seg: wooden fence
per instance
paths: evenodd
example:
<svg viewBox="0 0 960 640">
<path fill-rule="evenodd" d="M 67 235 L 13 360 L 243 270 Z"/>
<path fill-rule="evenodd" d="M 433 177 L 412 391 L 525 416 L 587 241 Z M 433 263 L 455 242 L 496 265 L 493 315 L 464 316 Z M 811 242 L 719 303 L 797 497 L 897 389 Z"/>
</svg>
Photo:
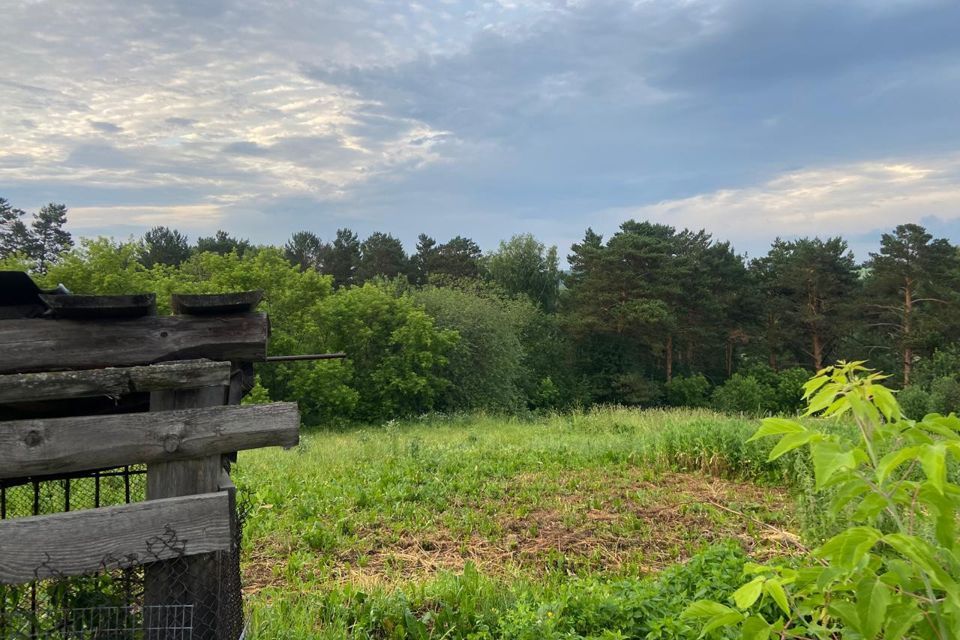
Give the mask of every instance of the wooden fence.
<svg viewBox="0 0 960 640">
<path fill-rule="evenodd" d="M 299 416 L 295 403 L 239 406 L 239 400 L 252 383 L 252 363 L 266 358 L 269 323 L 266 315 L 252 311 L 260 297 L 250 292 L 231 296 L 189 296 L 188 303 L 173 301 L 181 315 L 157 317 L 152 299 L 139 296 L 126 307 L 118 297 L 58 296 L 44 317 L 0 319 L 0 490 L 32 483 L 36 492 L 41 483 L 75 474 L 146 465 L 146 500 L 118 505 L 0 519 L 0 587 L 143 567 L 142 607 L 189 606 L 193 612 L 192 639 L 236 640 L 240 628 L 236 620 L 225 620 L 224 595 L 239 603 L 239 578 L 224 585 L 223 571 L 210 571 L 209 559 L 224 553 L 237 562 L 237 494 L 228 474 L 237 450 L 298 444 Z M 11 613 L 0 606 L 0 633 L 11 620 Z M 168 635 L 159 627 L 148 636 L 153 640 L 184 635 Z M 37 632 L 39 613 L 33 610 L 30 626 Z M 68 479 L 66 508 L 70 508 Z"/>
</svg>

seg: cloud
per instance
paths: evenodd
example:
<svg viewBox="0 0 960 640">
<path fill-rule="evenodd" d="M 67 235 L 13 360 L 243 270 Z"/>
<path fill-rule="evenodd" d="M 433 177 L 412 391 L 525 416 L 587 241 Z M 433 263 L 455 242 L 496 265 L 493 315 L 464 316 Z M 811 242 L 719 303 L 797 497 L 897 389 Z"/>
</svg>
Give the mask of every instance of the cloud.
<svg viewBox="0 0 960 640">
<path fill-rule="evenodd" d="M 109 122 L 90 120 L 90 126 L 94 129 L 101 132 L 110 134 L 113 133 L 118 133 L 123 131 L 122 127 Z"/>
<path fill-rule="evenodd" d="M 0 50 L 0 189 L 27 208 L 53 199 L 98 215 L 86 232 L 126 233 L 132 229 L 125 210 L 169 212 L 171 207 L 217 207 L 221 219 L 199 216 L 195 220 L 276 243 L 302 227 L 329 237 L 338 226 L 394 232 L 411 246 L 420 230 L 441 237 L 472 235 L 487 248 L 514 232 L 532 231 L 565 250 L 589 224 L 609 234 L 625 211 L 682 224 L 692 220 L 752 251 L 774 235 L 858 228 L 837 223 L 850 218 L 878 228 L 917 208 L 949 222 L 955 157 L 960 148 L 955 106 L 960 98 L 960 6 L 952 0 L 790 0 L 771 4 L 768 0 L 512 0 L 447 0 L 436 4 L 365 0 L 151 2 L 87 1 L 60 3 L 13 0 L 0 23 L 0 41 L 17 42 L 17 49 Z M 904 181 L 888 168 L 899 164 L 929 171 L 920 180 Z"/>
<path fill-rule="evenodd" d="M 208 232 L 224 222 L 225 216 L 222 206 L 214 204 L 194 204 L 190 205 L 156 206 L 141 206 L 75 207 L 69 209 L 68 218 L 70 228 L 81 234 L 86 229 L 98 229 L 110 226 L 119 222 L 125 226 L 143 230 L 155 226 L 168 226 L 191 231 Z"/>
<path fill-rule="evenodd" d="M 895 161 L 862 163 L 796 171 L 778 176 L 761 185 L 738 189 L 724 189 L 692 197 L 660 202 L 655 204 L 609 210 L 597 216 L 617 223 L 630 218 L 651 220 L 693 229 L 707 228 L 724 237 L 734 237 L 755 252 L 764 250 L 772 234 L 785 237 L 842 235 L 857 242 L 861 259 L 865 257 L 864 246 L 875 241 L 879 234 L 899 224 L 914 222 L 942 227 L 946 222 L 956 226 L 960 221 L 960 156 L 931 159 L 921 164 Z"/>
</svg>

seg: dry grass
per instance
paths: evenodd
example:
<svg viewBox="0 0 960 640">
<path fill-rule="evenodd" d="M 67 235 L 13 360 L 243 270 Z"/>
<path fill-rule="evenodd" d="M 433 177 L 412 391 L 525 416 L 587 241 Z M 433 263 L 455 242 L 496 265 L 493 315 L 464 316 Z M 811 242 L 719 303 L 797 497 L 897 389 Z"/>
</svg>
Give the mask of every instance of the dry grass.
<svg viewBox="0 0 960 640">
<path fill-rule="evenodd" d="M 462 506 L 483 512 L 496 526 L 483 533 L 467 525 L 451 526 L 440 519 L 416 529 L 396 528 L 385 520 L 356 531 L 357 544 L 336 550 L 326 579 L 333 582 L 381 586 L 431 578 L 441 571 L 461 571 L 468 561 L 489 575 L 537 575 L 558 570 L 569 572 L 650 573 L 684 560 L 709 543 L 734 538 L 757 559 L 794 552 L 800 547 L 797 537 L 789 531 L 791 502 L 785 491 L 697 474 L 670 472 L 657 473 L 634 467 L 568 471 L 559 475 L 522 473 L 507 482 L 504 500 L 473 502 Z M 267 586 L 283 586 L 291 576 L 284 559 L 293 550 L 276 538 L 259 542 L 247 557 L 244 582 L 249 593 Z M 319 569 L 308 562 L 298 570 L 309 574 Z"/>
</svg>

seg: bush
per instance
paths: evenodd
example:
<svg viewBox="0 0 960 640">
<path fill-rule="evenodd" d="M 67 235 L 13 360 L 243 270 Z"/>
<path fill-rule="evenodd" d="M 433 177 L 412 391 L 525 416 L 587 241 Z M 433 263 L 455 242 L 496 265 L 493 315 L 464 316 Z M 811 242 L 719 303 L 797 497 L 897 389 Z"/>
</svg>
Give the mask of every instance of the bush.
<svg viewBox="0 0 960 640">
<path fill-rule="evenodd" d="M 709 403 L 710 383 L 701 373 L 687 377 L 676 376 L 664 386 L 665 400 L 668 405 L 680 407 L 706 407 Z"/>
<path fill-rule="evenodd" d="M 953 377 L 940 377 L 933 381 L 930 388 L 930 411 L 945 415 L 960 411 L 960 383 Z"/>
<path fill-rule="evenodd" d="M 770 397 L 773 391 L 769 386 L 761 384 L 753 375 L 743 375 L 735 372 L 726 382 L 715 389 L 711 397 L 711 402 L 718 411 L 729 413 L 741 413 L 760 414 L 768 411 L 771 404 Z"/>
<path fill-rule="evenodd" d="M 917 385 L 912 385 L 899 392 L 898 397 L 899 402 L 904 415 L 912 419 L 922 419 L 926 414 L 930 413 L 931 401 L 929 393 Z"/>
</svg>

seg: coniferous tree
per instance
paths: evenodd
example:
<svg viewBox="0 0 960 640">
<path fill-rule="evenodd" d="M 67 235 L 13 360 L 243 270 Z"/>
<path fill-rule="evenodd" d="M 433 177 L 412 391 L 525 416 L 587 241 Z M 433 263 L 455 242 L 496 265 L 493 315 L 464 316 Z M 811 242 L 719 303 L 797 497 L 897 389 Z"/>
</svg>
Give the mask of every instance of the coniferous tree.
<svg viewBox="0 0 960 640">
<path fill-rule="evenodd" d="M 348 228 L 337 229 L 336 237 L 331 245 L 321 268 L 322 273 L 333 277 L 335 287 L 347 286 L 355 283 L 357 269 L 359 265 L 361 256 L 360 243 L 357 235 Z"/>
<path fill-rule="evenodd" d="M 460 236 L 456 236 L 447 242 L 436 246 L 429 269 L 431 275 L 453 280 L 468 278 L 477 278 L 480 274 L 482 252 L 478 245 L 471 239 Z"/>
<path fill-rule="evenodd" d="M 29 256 L 36 260 L 38 272 L 44 273 L 49 265 L 53 262 L 63 253 L 73 247 L 72 235 L 63 228 L 66 223 L 67 208 L 64 204 L 49 203 L 41 208 L 33 217 L 30 233 L 33 239 L 32 246 L 27 252 Z"/>
<path fill-rule="evenodd" d="M 143 248 L 140 254 L 140 262 L 148 268 L 160 264 L 175 266 L 179 265 L 190 257 L 191 251 L 188 238 L 177 230 L 164 226 L 156 226 L 145 233 L 142 239 Z"/>
<path fill-rule="evenodd" d="M 904 385 L 909 385 L 916 352 L 925 345 L 945 342 L 943 331 L 951 314 L 948 309 L 957 310 L 957 278 L 960 266 L 957 250 L 947 239 L 935 239 L 921 225 L 905 224 L 882 236 L 880 252 L 871 254 L 867 264 L 869 275 L 866 287 L 865 306 L 872 318 L 874 327 L 892 343 L 898 351 Z"/>
<path fill-rule="evenodd" d="M 324 260 L 325 254 L 329 252 L 329 247 L 323 243 L 317 235 L 308 231 L 299 231 L 294 234 L 284 247 L 285 256 L 290 262 L 296 265 L 303 271 L 310 269 L 321 270 Z"/>
<path fill-rule="evenodd" d="M 401 275 L 406 276 L 409 271 L 409 261 L 401 242 L 392 235 L 374 231 L 361 245 L 360 250 L 361 255 L 356 274 L 357 280 L 362 283 L 378 277 L 393 278 Z"/>
<path fill-rule="evenodd" d="M 411 275 L 414 283 L 418 285 L 422 285 L 428 282 L 430 274 L 434 267 L 435 257 L 437 253 L 436 240 L 426 234 L 422 233 L 418 235 L 418 241 L 416 247 L 416 252 L 411 258 Z"/>
<path fill-rule="evenodd" d="M 238 239 L 233 237 L 227 232 L 219 229 L 214 236 L 208 237 L 199 237 L 196 246 L 197 253 L 209 252 L 221 255 L 226 255 L 233 252 L 242 257 L 246 251 L 250 249 L 251 245 L 249 241 L 245 239 Z"/>
<path fill-rule="evenodd" d="M 13 207 L 6 199 L 0 198 L 0 259 L 20 253 L 28 256 L 35 254 L 34 240 L 27 226 L 22 219 L 26 214 L 23 210 Z"/>
<path fill-rule="evenodd" d="M 765 296 L 761 303 L 772 313 L 771 344 L 789 350 L 798 363 L 805 361 L 815 370 L 822 368 L 826 362 L 835 359 L 840 340 L 850 328 L 852 305 L 859 286 L 854 258 L 843 239 L 838 237 L 825 240 L 805 238 L 792 241 L 775 240 L 767 256 L 756 262 L 755 268 L 761 273 Z"/>
</svg>

